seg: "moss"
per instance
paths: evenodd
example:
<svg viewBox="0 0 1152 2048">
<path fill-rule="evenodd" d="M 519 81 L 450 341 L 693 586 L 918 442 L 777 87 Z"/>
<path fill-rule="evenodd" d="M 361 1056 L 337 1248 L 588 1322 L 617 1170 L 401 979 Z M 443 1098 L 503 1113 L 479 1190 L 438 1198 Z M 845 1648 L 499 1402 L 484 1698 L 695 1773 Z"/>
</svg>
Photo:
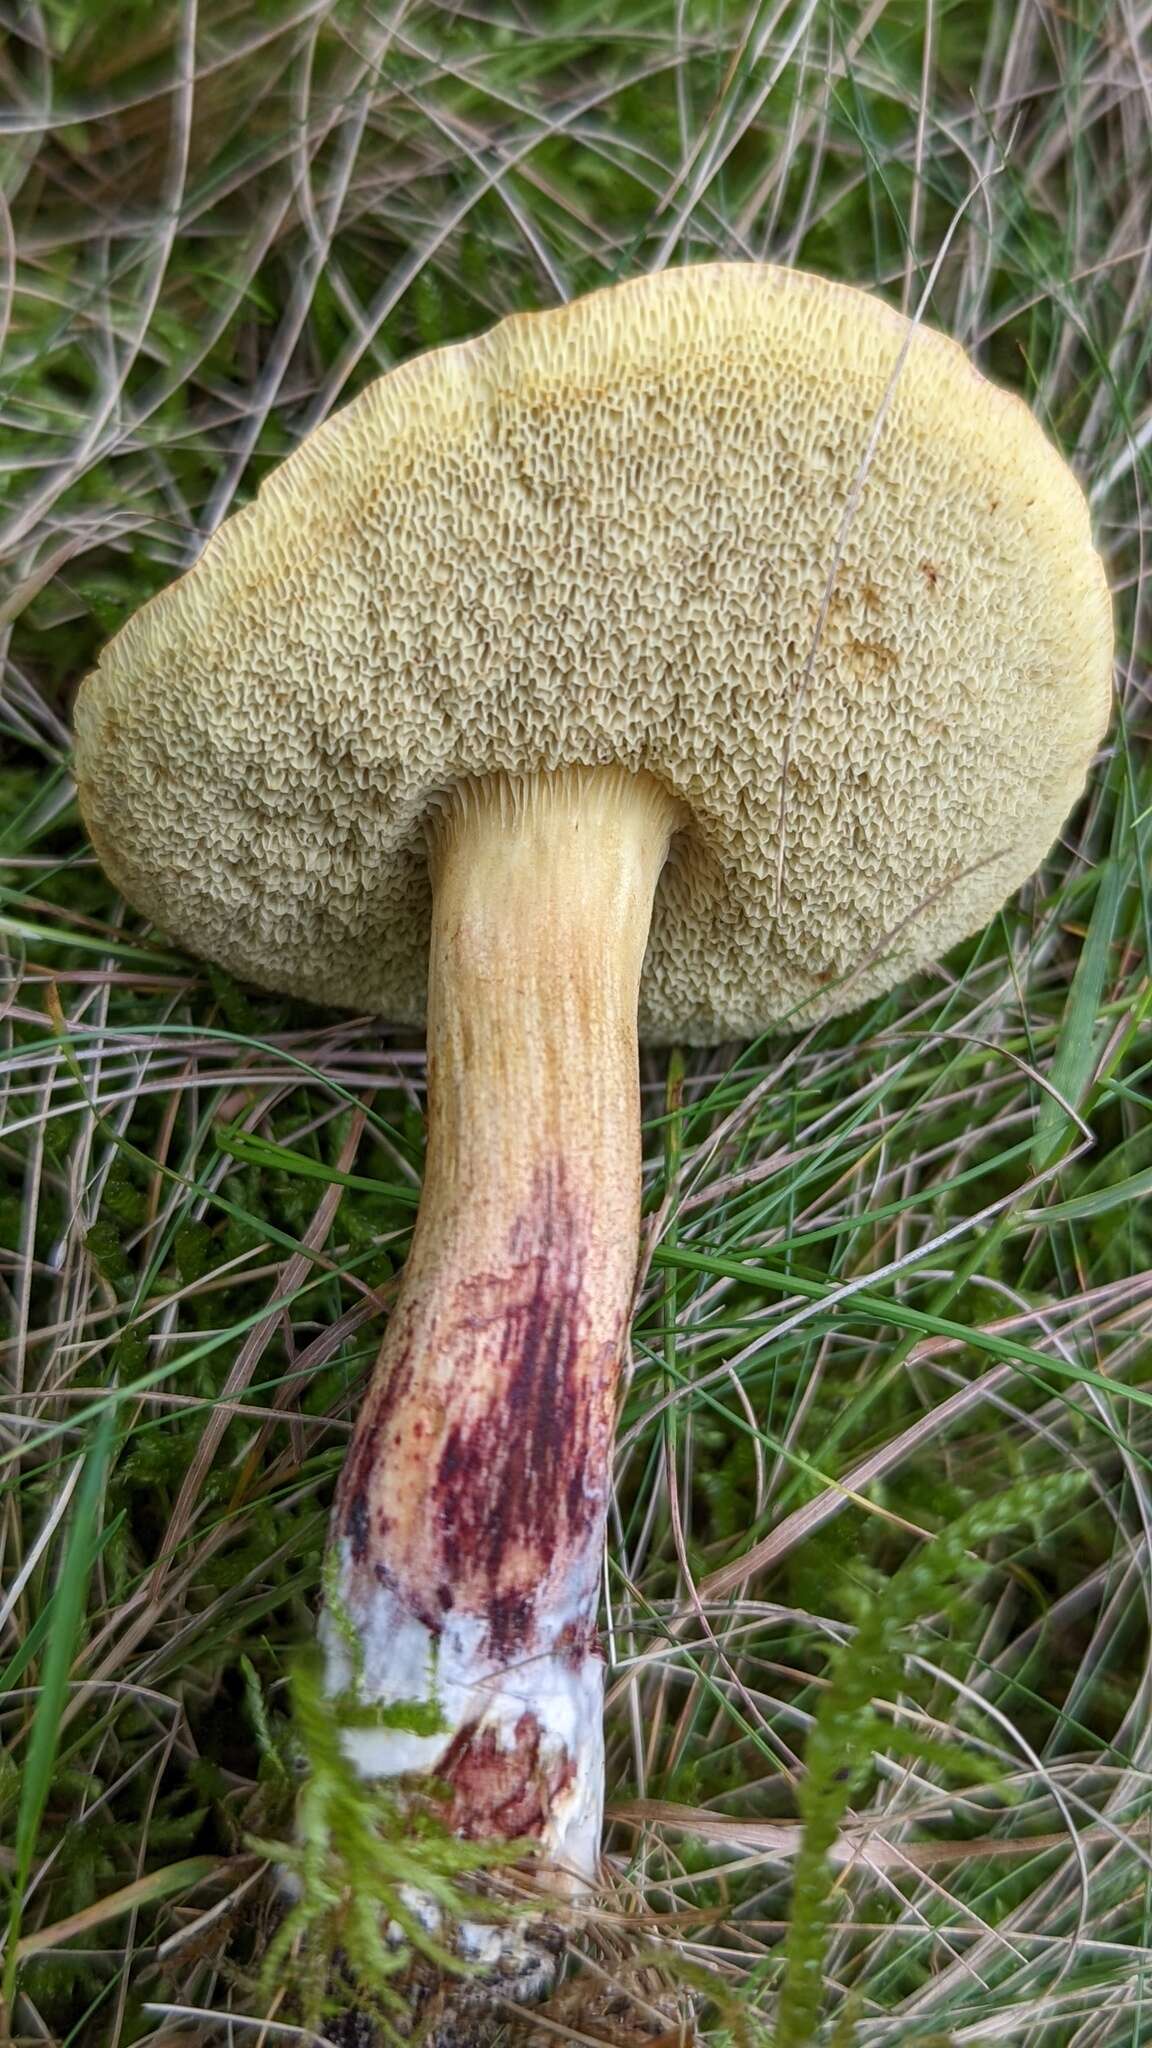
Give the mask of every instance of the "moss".
<svg viewBox="0 0 1152 2048">
<path fill-rule="evenodd" d="M 320 2028 L 324 2020 L 351 2008 L 374 2017 L 387 2038 L 397 2039 L 411 2017 L 406 1985 L 417 1962 L 444 1976 L 466 1978 L 477 1973 L 453 1947 L 452 1927 L 463 1920 L 499 1921 L 513 1910 L 481 1890 L 483 1879 L 534 1854 L 532 1843 L 462 1842 L 442 1823 L 428 1794 L 410 1794 L 389 1784 L 369 1784 L 352 1768 L 341 1744 L 343 1728 L 364 1725 L 365 1711 L 325 1697 L 317 1665 L 301 1659 L 292 1679 L 293 1718 L 288 1739 L 296 1783 L 293 1838 L 284 1842 L 252 1837 L 249 1845 L 272 1860 L 291 1882 L 296 1895 L 267 1946 L 259 1986 L 266 1998 L 288 1987 L 303 2025 Z M 383 1723 L 429 1731 L 423 1702 L 383 1710 Z"/>
<path fill-rule="evenodd" d="M 861 1788 L 875 1749 L 916 1752 L 880 1721 L 873 1702 L 899 1689 L 909 1630 L 962 1580 L 986 1569 L 975 1552 L 995 1536 L 1022 1523 L 1040 1523 L 1083 1491 L 1083 1477 L 1075 1473 L 1042 1481 L 1024 1481 L 995 1498 L 977 1504 L 916 1551 L 863 1612 L 850 1639 L 834 1656 L 805 1751 L 805 1771 L 797 1795 L 804 1832 L 794 1877 L 790 1923 L 785 1945 L 785 1971 L 771 2048 L 810 2048 L 820 2020 L 824 1994 L 823 1966 L 835 1901 L 835 1878 L 829 1857 L 848 1807 Z"/>
</svg>

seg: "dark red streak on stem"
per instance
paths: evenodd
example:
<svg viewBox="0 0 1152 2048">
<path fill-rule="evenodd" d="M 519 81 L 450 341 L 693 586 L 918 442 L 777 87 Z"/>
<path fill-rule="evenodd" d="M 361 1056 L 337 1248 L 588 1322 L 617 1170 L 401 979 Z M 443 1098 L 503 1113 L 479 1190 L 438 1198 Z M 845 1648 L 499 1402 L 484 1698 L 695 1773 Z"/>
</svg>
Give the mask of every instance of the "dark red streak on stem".
<svg viewBox="0 0 1152 2048">
<path fill-rule="evenodd" d="M 544 1634 L 557 1634 L 572 1619 L 570 1606 L 547 1631 L 548 1604 L 560 1588 L 586 1580 L 591 1599 L 605 1505 L 615 1382 L 624 1321 L 614 1342 L 589 1344 L 585 1304 L 596 1243 L 588 1221 L 570 1197 L 562 1164 L 536 1170 L 531 1204 L 514 1220 L 501 1264 L 459 1281 L 427 1333 L 437 1349 L 426 1376 L 430 1399 L 421 1401 L 420 1357 L 412 1330 L 396 1333 L 401 1345 L 387 1376 L 371 1398 L 348 1463 L 338 1513 L 354 1562 L 383 1572 L 410 1612 L 425 1620 L 461 1610 L 487 1619 L 492 1656 L 510 1660 L 535 1643 L 538 1619 Z M 390 1477 L 397 1499 L 419 1501 L 419 1512 L 407 1517 L 390 1505 Z"/>
</svg>

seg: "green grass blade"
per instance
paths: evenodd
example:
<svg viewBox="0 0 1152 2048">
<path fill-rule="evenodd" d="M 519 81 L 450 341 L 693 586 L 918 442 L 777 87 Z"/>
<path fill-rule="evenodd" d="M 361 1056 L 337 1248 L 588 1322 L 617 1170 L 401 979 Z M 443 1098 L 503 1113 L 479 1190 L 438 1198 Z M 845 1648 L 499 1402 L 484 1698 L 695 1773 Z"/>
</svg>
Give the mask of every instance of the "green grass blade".
<svg viewBox="0 0 1152 2048">
<path fill-rule="evenodd" d="M 1075 1126 L 1064 1103 L 1079 1111 L 1086 1096 L 1100 1044 L 1099 1011 L 1121 907 L 1129 879 L 1128 865 L 1116 856 L 1103 864 L 1089 928 L 1075 973 L 1050 1074 L 1053 1093 L 1045 1091 L 1038 1115 L 1032 1157 L 1034 1171 L 1042 1171 L 1055 1160 Z"/>
<path fill-rule="evenodd" d="M 54 1624 L 45 1653 L 43 1671 L 21 1783 L 14 1848 L 13 1893 L 9 1912 L 3 1985 L 4 2004 L 10 2011 L 19 1966 L 18 1941 L 26 1888 L 41 1823 L 50 1792 L 73 1659 L 80 1639 L 114 1434 L 114 1418 L 110 1412 L 99 1421 L 85 1463 L 69 1525 L 58 1585 Z"/>
</svg>

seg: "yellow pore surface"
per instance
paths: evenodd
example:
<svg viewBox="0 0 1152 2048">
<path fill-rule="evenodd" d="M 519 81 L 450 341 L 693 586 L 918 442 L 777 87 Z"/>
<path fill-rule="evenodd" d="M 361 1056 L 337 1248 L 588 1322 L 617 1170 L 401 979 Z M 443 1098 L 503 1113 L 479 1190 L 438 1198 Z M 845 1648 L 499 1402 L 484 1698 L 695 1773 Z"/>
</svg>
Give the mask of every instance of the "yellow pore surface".
<svg viewBox="0 0 1152 2048">
<path fill-rule="evenodd" d="M 1079 487 L 1024 405 L 978 376 L 959 347 L 856 290 L 771 267 L 714 264 L 636 280 L 416 359 L 385 376 L 313 435 L 213 537 L 196 567 L 127 623 L 80 691 L 76 716 L 80 800 L 98 852 L 131 901 L 184 944 L 255 983 L 413 1023 L 423 1016 L 431 904 L 423 825 L 438 796 L 461 779 L 610 764 L 649 771 L 683 802 L 685 821 L 658 889 L 640 999 L 643 1035 L 700 1042 L 834 1013 L 884 989 L 977 928 L 1043 858 L 1080 791 L 1108 717 L 1112 631 L 1108 594 Z"/>
</svg>

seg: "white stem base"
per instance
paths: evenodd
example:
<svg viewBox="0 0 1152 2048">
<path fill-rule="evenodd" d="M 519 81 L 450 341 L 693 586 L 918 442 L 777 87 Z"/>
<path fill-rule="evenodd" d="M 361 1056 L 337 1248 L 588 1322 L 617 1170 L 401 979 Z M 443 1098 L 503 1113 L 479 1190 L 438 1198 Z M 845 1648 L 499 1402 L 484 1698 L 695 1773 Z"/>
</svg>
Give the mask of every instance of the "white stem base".
<svg viewBox="0 0 1152 2048">
<path fill-rule="evenodd" d="M 367 1584 L 345 1539 L 339 1544 L 336 1577 L 338 1612 L 326 1611 L 319 1622 L 329 1695 L 352 1694 L 362 1704 L 434 1704 L 444 1724 L 442 1732 L 425 1737 L 400 1728 L 346 1729 L 341 1744 L 358 1773 L 368 1780 L 394 1779 L 410 1774 L 439 1778 L 454 1795 L 450 1823 L 458 1832 L 479 1838 L 530 1838 L 540 1843 L 543 1880 L 559 1895 L 575 1895 L 595 1884 L 603 1813 L 604 1761 L 602 1726 L 604 1665 L 589 1628 L 584 1587 L 565 1612 L 552 1609 L 553 1641 L 535 1652 L 527 1647 L 512 1664 L 493 1662 L 488 1626 L 476 1617 L 447 1615 L 437 1632 L 411 1614 L 387 1584 Z M 359 1645 L 355 1663 L 348 1639 L 349 1623 Z"/>
</svg>

